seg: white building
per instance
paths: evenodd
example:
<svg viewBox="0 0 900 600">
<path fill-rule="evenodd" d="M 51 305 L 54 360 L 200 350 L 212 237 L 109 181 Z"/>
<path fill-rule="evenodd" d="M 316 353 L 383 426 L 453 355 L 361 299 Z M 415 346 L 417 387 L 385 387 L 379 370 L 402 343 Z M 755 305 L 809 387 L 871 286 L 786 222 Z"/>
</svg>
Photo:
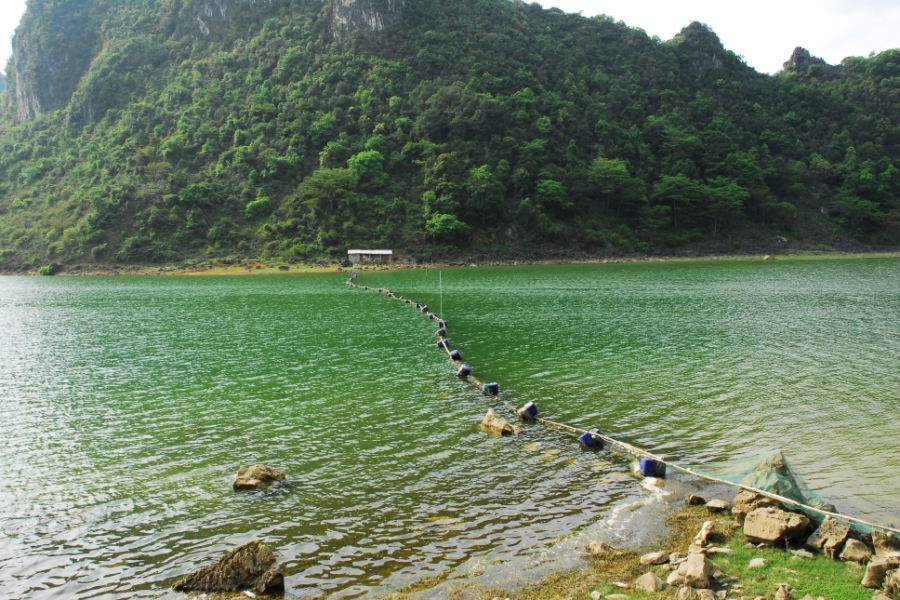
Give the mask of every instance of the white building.
<svg viewBox="0 0 900 600">
<path fill-rule="evenodd" d="M 348 258 L 353 263 L 385 262 L 390 263 L 392 260 L 392 250 L 364 250 L 357 249 L 348 251 Z"/>
</svg>

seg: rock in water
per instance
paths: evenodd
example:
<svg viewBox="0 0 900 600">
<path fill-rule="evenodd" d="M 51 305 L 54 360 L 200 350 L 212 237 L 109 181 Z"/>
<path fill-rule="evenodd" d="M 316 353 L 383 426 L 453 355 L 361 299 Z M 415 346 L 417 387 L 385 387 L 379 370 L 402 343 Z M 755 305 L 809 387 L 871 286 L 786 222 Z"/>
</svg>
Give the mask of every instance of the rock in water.
<svg viewBox="0 0 900 600">
<path fill-rule="evenodd" d="M 267 488 L 276 483 L 286 479 L 286 475 L 282 473 L 264 465 L 259 464 L 249 467 L 241 467 L 235 477 L 233 485 L 235 489 L 256 489 Z"/>
<path fill-rule="evenodd" d="M 685 499 L 685 505 L 690 506 L 705 505 L 706 503 L 705 499 L 699 496 L 693 495 L 688 495 Z"/>
<path fill-rule="evenodd" d="M 493 409 L 489 409 L 481 424 L 481 426 L 493 432 L 503 435 L 515 435 L 522 432 L 522 428 L 511 424 L 505 420 L 497 416 Z"/>
<path fill-rule="evenodd" d="M 647 572 L 635 581 L 635 587 L 638 589 L 649 592 L 661 592 L 665 587 L 665 583 L 657 576 L 651 572 Z"/>
<path fill-rule="evenodd" d="M 849 537 L 850 531 L 849 527 L 836 521 L 830 517 L 825 519 L 812 535 L 806 541 L 806 547 L 811 550 L 825 553 L 826 556 L 833 557 L 840 552 Z"/>
<path fill-rule="evenodd" d="M 284 576 L 273 552 L 266 546 L 256 541 L 252 541 L 231 551 L 214 564 L 202 568 L 188 575 L 174 586 L 175 591 L 206 591 L 229 592 L 249 589 L 258 594 L 283 591 L 284 585 Z"/>
<path fill-rule="evenodd" d="M 800 536 L 806 531 L 810 523 L 809 518 L 804 515 L 786 512 L 772 507 L 758 508 L 747 514 L 743 531 L 750 542 L 774 544 Z"/>
<path fill-rule="evenodd" d="M 853 539 L 851 539 L 846 542 L 844 549 L 839 556 L 840 560 L 848 562 L 854 562 L 862 564 L 869 560 L 872 555 L 872 551 L 864 543 Z"/>
</svg>

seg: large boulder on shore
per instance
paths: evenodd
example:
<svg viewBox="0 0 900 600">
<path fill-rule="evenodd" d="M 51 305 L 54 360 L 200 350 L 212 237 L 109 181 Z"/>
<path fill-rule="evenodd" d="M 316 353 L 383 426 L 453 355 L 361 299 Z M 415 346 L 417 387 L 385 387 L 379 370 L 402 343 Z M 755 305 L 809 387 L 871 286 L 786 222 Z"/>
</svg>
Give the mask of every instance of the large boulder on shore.
<svg viewBox="0 0 900 600">
<path fill-rule="evenodd" d="M 699 553 L 689 555 L 686 561 L 679 566 L 677 572 L 681 579 L 683 585 L 697 589 L 708 588 L 713 574 L 716 570 L 715 566 L 708 558 L 705 554 Z"/>
<path fill-rule="evenodd" d="M 843 550 L 839 556 L 840 560 L 847 562 L 855 562 L 859 564 L 865 564 L 872 556 L 872 551 L 867 545 L 860 541 L 852 539 L 848 539 Z"/>
<path fill-rule="evenodd" d="M 256 541 L 252 541 L 231 551 L 215 563 L 191 573 L 173 586 L 174 590 L 187 592 L 194 591 L 223 592 L 233 592 L 248 589 L 258 594 L 263 594 L 284 591 L 284 576 L 272 550 Z"/>
<path fill-rule="evenodd" d="M 505 420 L 497 416 L 493 409 L 489 409 L 481 424 L 482 427 L 492 432 L 502 435 L 515 435 L 521 433 L 522 428 L 516 425 L 511 424 Z"/>
<path fill-rule="evenodd" d="M 234 479 L 233 485 L 235 489 L 256 489 L 267 488 L 274 484 L 286 479 L 286 475 L 276 470 L 262 464 L 258 464 L 250 467 L 240 467 Z"/>
<path fill-rule="evenodd" d="M 799 537 L 806 531 L 810 524 L 810 519 L 804 515 L 784 511 L 771 507 L 752 510 L 746 517 L 744 527 L 744 532 L 749 541 L 756 543 L 764 543 L 773 545 Z"/>
<path fill-rule="evenodd" d="M 850 532 L 849 527 L 829 517 L 825 519 L 812 535 L 806 540 L 805 546 L 814 552 L 822 552 L 827 556 L 833 558 L 839 553 L 849 538 Z"/>
</svg>

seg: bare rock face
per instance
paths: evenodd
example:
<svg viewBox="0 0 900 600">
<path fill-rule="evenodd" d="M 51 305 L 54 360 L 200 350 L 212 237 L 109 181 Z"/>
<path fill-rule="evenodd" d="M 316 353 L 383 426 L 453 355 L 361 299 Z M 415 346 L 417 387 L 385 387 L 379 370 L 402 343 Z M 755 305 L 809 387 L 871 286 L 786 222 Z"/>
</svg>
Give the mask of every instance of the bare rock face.
<svg viewBox="0 0 900 600">
<path fill-rule="evenodd" d="M 357 32 L 368 33 L 378 32 L 397 23 L 401 18 L 404 0 L 333 0 L 331 26 L 335 38 L 342 39 Z"/>
<path fill-rule="evenodd" d="M 640 563 L 643 565 L 658 565 L 663 564 L 669 560 L 669 554 L 661 551 L 662 552 L 656 552 L 643 555 L 640 559 Z"/>
<path fill-rule="evenodd" d="M 750 542 L 759 543 L 775 544 L 799 537 L 806 531 L 810 524 L 810 520 L 804 515 L 786 512 L 772 507 L 754 509 L 747 515 L 743 531 Z"/>
<path fill-rule="evenodd" d="M 497 416 L 493 409 L 489 409 L 481 424 L 482 427 L 500 435 L 516 435 L 522 432 L 522 428 L 516 425 L 511 424 L 505 420 Z"/>
<path fill-rule="evenodd" d="M 235 489 L 262 489 L 267 488 L 276 483 L 286 479 L 286 475 L 282 473 L 264 465 L 259 464 L 249 467 L 241 467 L 235 477 L 233 485 Z"/>
<path fill-rule="evenodd" d="M 849 527 L 830 518 L 827 518 L 806 541 L 806 547 L 813 551 L 825 553 L 828 557 L 833 557 L 839 553 L 848 539 L 850 532 Z"/>
<path fill-rule="evenodd" d="M 783 70 L 786 72 L 793 72 L 799 75 L 824 76 L 841 76 L 848 75 L 851 71 L 843 65 L 831 65 L 827 63 L 821 58 L 813 56 L 808 50 L 802 47 L 796 47 L 788 61 L 783 64 Z"/>
<path fill-rule="evenodd" d="M 717 70 L 723 67 L 725 63 L 725 50 L 718 36 L 706 26 L 696 21 L 681 30 L 674 40 L 682 51 L 686 53 L 689 63 L 689 71 L 694 77 L 699 78 L 708 70 Z"/>
<path fill-rule="evenodd" d="M 849 539 L 846 543 L 843 550 L 840 555 L 840 560 L 848 562 L 855 562 L 861 564 L 863 564 L 872 557 L 872 550 L 867 547 L 864 543 L 857 540 Z"/>
<path fill-rule="evenodd" d="M 732 510 L 732 514 L 739 519 L 745 518 L 747 514 L 758 508 L 767 507 L 783 508 L 782 504 L 778 501 L 756 493 L 744 490 L 740 490 L 735 498 Z"/>
<path fill-rule="evenodd" d="M 262 594 L 283 591 L 284 585 L 284 577 L 274 554 L 268 547 L 256 541 L 252 541 L 231 551 L 214 564 L 202 568 L 188 575 L 174 586 L 175 591 L 202 591 L 231 592 L 250 589 L 257 594 Z"/>
</svg>

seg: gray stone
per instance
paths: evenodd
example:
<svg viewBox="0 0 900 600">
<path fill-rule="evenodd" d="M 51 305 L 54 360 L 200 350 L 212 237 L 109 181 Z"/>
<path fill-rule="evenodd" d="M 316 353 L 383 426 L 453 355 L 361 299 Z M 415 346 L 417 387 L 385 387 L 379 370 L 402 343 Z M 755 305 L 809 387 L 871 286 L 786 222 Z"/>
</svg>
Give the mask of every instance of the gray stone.
<svg viewBox="0 0 900 600">
<path fill-rule="evenodd" d="M 805 550 L 799 549 L 797 550 L 792 550 L 792 554 L 796 557 L 806 559 L 812 559 L 816 556 L 814 554 Z"/>
<path fill-rule="evenodd" d="M 755 568 L 763 568 L 767 566 L 768 560 L 764 558 L 755 558 L 750 561 L 748 568 L 754 569 Z"/>
<path fill-rule="evenodd" d="M 594 590 L 590 595 L 592 599 L 593 600 L 599 600 L 602 598 L 602 594 L 598 591 Z"/>
<path fill-rule="evenodd" d="M 804 515 L 787 512 L 771 507 L 753 509 L 746 517 L 744 527 L 744 532 L 749 541 L 760 543 L 775 544 L 787 541 L 800 536 L 806 531 L 811 521 Z"/>
<path fill-rule="evenodd" d="M 716 596 L 714 591 L 710 589 L 697 589 L 697 596 L 699 600 L 716 600 Z"/>
<path fill-rule="evenodd" d="M 706 503 L 705 499 L 699 496 L 693 495 L 688 495 L 685 499 L 685 504 L 688 506 L 692 506 L 705 505 Z"/>
<path fill-rule="evenodd" d="M 604 597 L 607 600 L 630 600 L 630 597 L 624 594 L 611 594 Z"/>
<path fill-rule="evenodd" d="M 682 553 L 678 552 L 673 552 L 669 554 L 669 562 L 672 564 L 679 565 L 687 559 L 687 554 Z"/>
<path fill-rule="evenodd" d="M 649 565 L 658 565 L 663 564 L 669 560 L 669 555 L 665 552 L 654 552 L 641 556 L 640 561 L 641 564 L 646 566 Z"/>
<path fill-rule="evenodd" d="M 711 512 L 715 513 L 724 512 L 732 509 L 732 505 L 731 504 L 722 500 L 717 499 L 706 503 L 706 508 Z"/>
<path fill-rule="evenodd" d="M 657 576 L 653 572 L 648 572 L 636 579 L 634 586 L 638 589 L 649 592 L 659 592 L 665 589 L 665 583 Z"/>
<path fill-rule="evenodd" d="M 677 569 L 667 576 L 666 584 L 672 586 L 680 586 L 684 584 L 684 578 Z"/>
<path fill-rule="evenodd" d="M 830 518 L 826 518 L 816 530 L 806 541 L 805 546 L 813 551 L 822 552 L 827 556 L 832 557 L 839 554 L 845 543 L 849 537 L 850 531 L 849 527 Z"/>
<path fill-rule="evenodd" d="M 839 557 L 843 561 L 863 564 L 872 557 L 872 550 L 862 542 L 854 539 L 849 539 L 845 544 L 844 548 Z"/>
<path fill-rule="evenodd" d="M 729 548 L 711 547 L 706 549 L 707 554 L 729 554 L 734 553 L 734 550 Z"/>
<path fill-rule="evenodd" d="M 232 592 L 248 589 L 258 594 L 284 591 L 284 576 L 273 552 L 266 546 L 256 541 L 252 541 L 233 550 L 213 564 L 202 568 L 186 576 L 173 587 L 177 591 L 197 591 Z"/>
<path fill-rule="evenodd" d="M 481 424 L 482 427 L 494 433 L 505 436 L 521 434 L 522 428 L 516 425 L 511 424 L 505 420 L 497 416 L 493 409 L 489 409 Z"/>
<path fill-rule="evenodd" d="M 234 479 L 233 484 L 234 489 L 263 489 L 286 479 L 286 475 L 276 470 L 262 464 L 258 464 L 250 467 L 240 467 Z"/>
</svg>

